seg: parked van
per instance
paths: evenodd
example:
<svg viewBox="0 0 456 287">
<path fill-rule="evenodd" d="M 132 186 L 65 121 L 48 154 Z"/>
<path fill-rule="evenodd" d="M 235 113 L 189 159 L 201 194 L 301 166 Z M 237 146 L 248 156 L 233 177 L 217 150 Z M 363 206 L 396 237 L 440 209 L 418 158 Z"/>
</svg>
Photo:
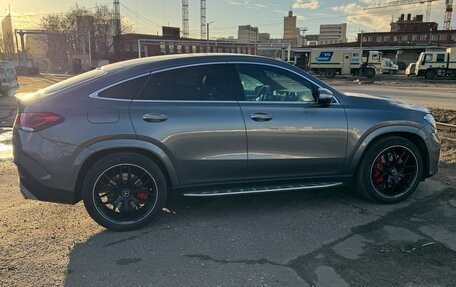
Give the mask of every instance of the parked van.
<svg viewBox="0 0 456 287">
<path fill-rule="evenodd" d="M 1 96 L 11 96 L 19 87 L 18 79 L 16 71 L 14 66 L 12 62 L 0 60 L 0 92 Z"/>
</svg>

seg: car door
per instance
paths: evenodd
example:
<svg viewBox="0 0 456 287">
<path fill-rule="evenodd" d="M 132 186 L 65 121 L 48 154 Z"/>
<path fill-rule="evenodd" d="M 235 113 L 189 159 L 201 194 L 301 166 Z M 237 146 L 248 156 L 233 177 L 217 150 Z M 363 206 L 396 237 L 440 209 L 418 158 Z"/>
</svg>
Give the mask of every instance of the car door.
<svg viewBox="0 0 456 287">
<path fill-rule="evenodd" d="M 258 64 L 236 64 L 234 70 L 238 77 L 238 92 L 241 98 L 239 102 L 245 119 L 247 133 L 248 151 L 248 158 L 247 179 L 269 179 L 305 177 L 342 174 L 347 142 L 347 120 L 343 106 L 337 103 L 326 106 L 322 106 L 316 103 L 316 93 L 319 87 L 297 73 L 277 66 Z"/>
<path fill-rule="evenodd" d="M 133 101 L 130 108 L 133 125 L 139 138 L 156 144 L 166 152 L 172 160 L 178 174 L 181 184 L 186 185 L 232 180 L 239 181 L 245 177 L 247 161 L 246 130 L 241 111 L 234 94 L 228 91 L 222 64 L 207 64 L 180 68 L 160 72 L 152 73 L 143 89 Z"/>
</svg>

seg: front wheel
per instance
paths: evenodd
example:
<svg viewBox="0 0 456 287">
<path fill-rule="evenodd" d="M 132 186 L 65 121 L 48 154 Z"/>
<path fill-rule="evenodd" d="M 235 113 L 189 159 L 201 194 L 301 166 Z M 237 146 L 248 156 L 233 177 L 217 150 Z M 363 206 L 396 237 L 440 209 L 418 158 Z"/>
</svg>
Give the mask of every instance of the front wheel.
<svg viewBox="0 0 456 287">
<path fill-rule="evenodd" d="M 397 203 L 403 201 L 413 193 L 419 184 L 422 177 L 423 169 L 423 161 L 420 153 L 417 147 L 409 140 L 401 137 L 386 137 L 374 143 L 365 153 L 358 169 L 356 177 L 356 185 L 361 194 L 373 201 L 384 203 Z"/>
<path fill-rule="evenodd" d="M 99 160 L 91 167 L 86 176 L 83 183 L 82 197 L 87 211 L 92 218 L 99 224 L 110 230 L 119 231 L 127 231 L 142 228 L 152 221 L 165 204 L 167 196 L 167 182 L 162 171 L 154 162 L 143 156 L 135 153 L 115 153 L 104 157 Z"/>
<path fill-rule="evenodd" d="M 376 73 L 374 69 L 372 68 L 367 68 L 365 71 L 365 76 L 368 78 L 372 78 L 374 77 Z"/>
<path fill-rule="evenodd" d="M 425 77 L 426 79 L 431 80 L 435 80 L 437 77 L 437 75 L 435 71 L 434 70 L 430 70 L 426 72 Z"/>
</svg>

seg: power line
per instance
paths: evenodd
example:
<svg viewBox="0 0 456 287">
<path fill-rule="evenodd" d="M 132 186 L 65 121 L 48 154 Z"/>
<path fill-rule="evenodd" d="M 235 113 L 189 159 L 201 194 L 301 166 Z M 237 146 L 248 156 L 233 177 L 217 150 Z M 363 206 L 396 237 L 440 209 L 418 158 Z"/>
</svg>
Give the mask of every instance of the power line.
<svg viewBox="0 0 456 287">
<path fill-rule="evenodd" d="M 145 22 L 147 22 L 151 24 L 155 25 L 159 27 L 161 27 L 163 26 L 154 21 L 134 11 L 127 6 L 122 3 L 119 4 L 128 11 L 132 13 L 133 13 L 134 16 L 136 16 L 136 18 L 141 19 Z"/>
</svg>

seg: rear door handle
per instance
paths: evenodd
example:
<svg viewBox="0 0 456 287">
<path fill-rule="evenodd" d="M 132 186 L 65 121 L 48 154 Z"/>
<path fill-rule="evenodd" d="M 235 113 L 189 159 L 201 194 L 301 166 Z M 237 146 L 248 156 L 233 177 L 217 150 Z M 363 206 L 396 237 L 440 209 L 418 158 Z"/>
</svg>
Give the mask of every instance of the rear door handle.
<svg viewBox="0 0 456 287">
<path fill-rule="evenodd" d="M 162 114 L 158 114 L 148 113 L 143 115 L 142 119 L 147 122 L 162 122 L 167 120 L 169 118 L 166 115 Z"/>
<path fill-rule="evenodd" d="M 273 118 L 272 115 L 271 115 L 267 113 L 263 113 L 259 112 L 261 113 L 253 113 L 251 114 L 251 118 L 252 120 L 260 122 L 269 121 Z"/>
</svg>

